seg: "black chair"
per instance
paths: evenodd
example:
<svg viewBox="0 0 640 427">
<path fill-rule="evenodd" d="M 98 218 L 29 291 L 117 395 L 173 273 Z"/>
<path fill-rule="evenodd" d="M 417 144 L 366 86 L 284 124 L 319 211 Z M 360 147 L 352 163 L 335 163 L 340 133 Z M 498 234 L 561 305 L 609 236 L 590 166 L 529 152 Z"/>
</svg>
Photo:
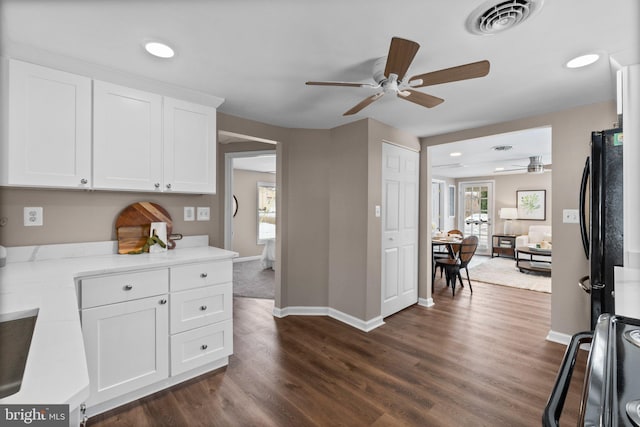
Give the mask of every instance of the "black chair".
<svg viewBox="0 0 640 427">
<path fill-rule="evenodd" d="M 444 269 L 447 283 L 452 289 L 452 295 L 455 296 L 455 288 L 457 280 L 459 279 L 461 287 L 464 287 L 463 280 L 460 271 L 463 267 L 466 270 L 469 287 L 471 292 L 473 292 L 467 267 L 473 256 L 474 255 L 478 245 L 478 240 L 477 236 L 470 236 L 463 239 L 459 246 L 459 251 L 454 259 L 448 259 L 440 258 L 435 260 L 436 265 Z"/>
<path fill-rule="evenodd" d="M 433 282 L 435 278 L 438 266 L 435 262 L 436 259 L 448 259 L 456 256 L 458 249 L 459 249 L 457 244 L 444 245 L 446 250 L 442 250 L 434 251 L 432 256 L 434 261 L 432 265 L 432 292 L 433 290 Z M 453 229 L 448 231 L 447 235 L 448 237 L 456 235 L 463 239 L 463 234 L 461 230 Z M 441 267 L 440 277 L 442 277 L 443 268 Z"/>
</svg>

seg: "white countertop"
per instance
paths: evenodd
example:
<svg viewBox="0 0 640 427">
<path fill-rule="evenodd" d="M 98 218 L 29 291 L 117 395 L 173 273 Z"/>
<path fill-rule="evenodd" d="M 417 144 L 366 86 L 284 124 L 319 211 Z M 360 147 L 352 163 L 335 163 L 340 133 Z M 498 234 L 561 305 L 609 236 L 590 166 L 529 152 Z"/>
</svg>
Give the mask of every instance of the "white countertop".
<svg viewBox="0 0 640 427">
<path fill-rule="evenodd" d="M 0 268 L 0 315 L 35 309 L 39 310 L 20 392 L 0 399 L 0 404 L 69 404 L 72 410 L 80 405 L 89 395 L 89 382 L 75 286 L 75 279 L 80 277 L 153 268 L 167 267 L 172 265 L 237 257 L 235 252 L 207 246 L 183 248 L 155 254 L 123 255 L 113 254 L 65 257 L 63 253 L 57 257 L 35 256 L 43 246 L 33 250 L 32 261 L 8 262 L 4 268 Z M 96 253 L 91 250 L 82 252 L 82 244 L 63 245 L 67 254 Z M 54 247 L 58 253 L 60 248 Z"/>
</svg>

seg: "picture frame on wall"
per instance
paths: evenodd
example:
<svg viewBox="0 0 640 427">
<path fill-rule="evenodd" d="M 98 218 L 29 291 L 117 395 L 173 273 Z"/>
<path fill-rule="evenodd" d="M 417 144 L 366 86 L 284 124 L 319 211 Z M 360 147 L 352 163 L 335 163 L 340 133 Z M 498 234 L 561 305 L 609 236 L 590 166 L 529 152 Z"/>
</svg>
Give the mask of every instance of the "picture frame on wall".
<svg viewBox="0 0 640 427">
<path fill-rule="evenodd" d="M 544 221 L 546 218 L 546 190 L 517 190 L 517 202 L 516 204 L 518 212 L 518 220 L 540 220 Z"/>
</svg>

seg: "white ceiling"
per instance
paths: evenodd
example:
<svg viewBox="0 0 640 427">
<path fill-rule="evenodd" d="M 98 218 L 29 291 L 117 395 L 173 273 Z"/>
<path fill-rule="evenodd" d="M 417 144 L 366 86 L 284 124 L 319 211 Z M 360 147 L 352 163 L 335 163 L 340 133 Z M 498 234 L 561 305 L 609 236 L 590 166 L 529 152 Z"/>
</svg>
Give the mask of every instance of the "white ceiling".
<svg viewBox="0 0 640 427">
<path fill-rule="evenodd" d="M 431 163 L 433 177 L 460 178 L 520 173 L 527 173 L 526 167 L 529 163 L 529 156 L 541 156 L 543 165 L 552 164 L 552 140 L 550 127 L 542 127 L 472 139 L 434 146 L 428 148 L 428 157 Z M 512 148 L 506 151 L 497 151 L 492 148 L 497 146 L 511 146 Z M 449 154 L 458 152 L 460 156 L 453 157 Z M 496 172 L 498 167 L 504 168 L 504 171 Z M 545 169 L 551 169 L 548 165 Z"/>
<path fill-rule="evenodd" d="M 58 55 L 226 98 L 219 110 L 229 114 L 291 128 L 330 128 L 366 117 L 370 117 L 418 136 L 428 136 L 613 99 L 614 81 L 610 58 L 623 65 L 640 62 L 640 8 L 638 0 L 546 0 L 539 14 L 511 30 L 492 36 L 471 35 L 465 28 L 466 17 L 483 2 L 476 0 L 437 1 L 433 0 L 269 0 L 86 0 L 0 0 L 0 47 L 4 56 L 23 51 Z M 416 41 L 422 45 L 407 75 L 418 74 L 485 59 L 491 61 L 491 72 L 484 78 L 427 87 L 420 90 L 445 99 L 444 103 L 430 110 L 388 95 L 349 119 L 342 117 L 342 113 L 373 93 L 371 88 L 315 87 L 304 85 L 307 80 L 371 81 L 371 66 L 376 59 L 386 55 L 392 35 Z M 149 39 L 161 39 L 174 46 L 177 56 L 164 61 L 147 55 L 141 45 Z M 570 70 L 562 66 L 570 57 L 594 50 L 602 55 L 601 60 L 586 69 Z"/>
<path fill-rule="evenodd" d="M 233 159 L 233 168 L 243 170 L 259 172 L 272 173 L 276 173 L 276 155 L 274 154 L 272 155 L 263 155 L 252 157 L 239 157 Z"/>
</svg>

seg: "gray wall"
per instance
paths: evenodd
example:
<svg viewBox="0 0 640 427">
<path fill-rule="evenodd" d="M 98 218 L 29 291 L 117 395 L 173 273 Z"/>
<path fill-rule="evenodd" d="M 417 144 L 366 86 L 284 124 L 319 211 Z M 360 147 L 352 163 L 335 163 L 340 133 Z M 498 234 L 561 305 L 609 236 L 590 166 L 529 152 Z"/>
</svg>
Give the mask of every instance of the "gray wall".
<svg viewBox="0 0 640 427">
<path fill-rule="evenodd" d="M 264 248 L 264 244 L 257 244 L 258 231 L 257 218 L 257 185 L 261 182 L 268 182 L 275 183 L 277 177 L 272 173 L 266 173 L 236 169 L 234 169 L 233 176 L 233 192 L 237 199 L 239 208 L 235 217 L 233 217 L 233 231 L 232 250 L 239 253 L 239 257 L 248 257 L 261 255 Z"/>
<path fill-rule="evenodd" d="M 589 153 L 590 131 L 610 128 L 617 118 L 614 102 L 604 102 L 547 114 L 421 139 L 423 145 L 422 160 L 429 161 L 426 147 L 434 145 L 542 126 L 552 126 L 552 156 L 554 168 L 552 178 L 552 213 L 554 264 L 552 275 L 551 330 L 561 333 L 570 334 L 589 328 L 589 297 L 575 285 L 578 278 L 588 273 L 588 266 L 582 247 L 579 226 L 575 224 L 562 224 L 562 209 L 578 209 L 578 194 L 583 166 Z M 424 264 L 430 259 L 425 250 L 421 258 Z M 425 289 L 428 278 L 424 278 L 424 291 L 430 293 L 430 289 Z M 421 240 L 428 241 L 428 235 L 423 232 Z M 428 212 L 420 219 L 428 218 Z M 423 193 L 427 191 L 423 186 Z"/>
</svg>

